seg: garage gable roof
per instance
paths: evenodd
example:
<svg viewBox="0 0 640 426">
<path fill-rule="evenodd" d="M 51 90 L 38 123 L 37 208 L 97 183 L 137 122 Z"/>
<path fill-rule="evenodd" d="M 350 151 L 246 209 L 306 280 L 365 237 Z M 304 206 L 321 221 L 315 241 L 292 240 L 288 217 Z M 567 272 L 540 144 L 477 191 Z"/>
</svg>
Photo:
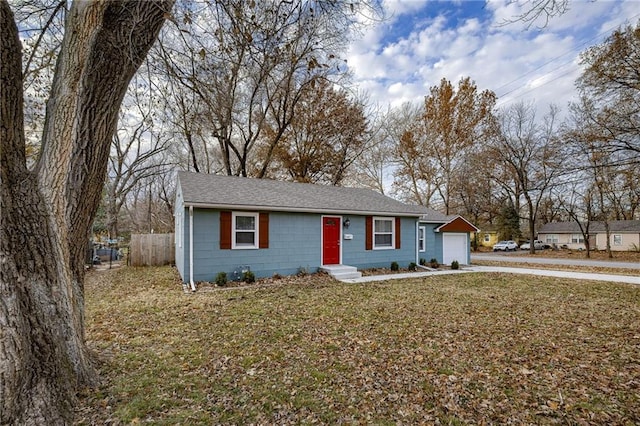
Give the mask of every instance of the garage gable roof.
<svg viewBox="0 0 640 426">
<path fill-rule="evenodd" d="M 435 229 L 438 232 L 478 232 L 479 229 L 461 216 L 450 216 L 448 221 L 444 224 Z"/>
<path fill-rule="evenodd" d="M 421 206 L 405 204 L 369 189 L 331 186 L 240 177 L 187 172 L 178 172 L 178 183 L 185 206 L 227 209 L 283 211 L 359 214 L 383 214 L 418 217 L 430 213 L 430 209 Z"/>
</svg>

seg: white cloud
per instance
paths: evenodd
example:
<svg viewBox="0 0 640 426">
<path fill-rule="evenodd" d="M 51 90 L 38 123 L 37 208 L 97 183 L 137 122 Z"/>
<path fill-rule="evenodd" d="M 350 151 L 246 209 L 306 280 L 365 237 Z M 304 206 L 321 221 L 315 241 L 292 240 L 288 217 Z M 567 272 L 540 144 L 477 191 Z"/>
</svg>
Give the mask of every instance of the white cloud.
<svg viewBox="0 0 640 426">
<path fill-rule="evenodd" d="M 431 86 L 438 85 L 441 78 L 446 78 L 455 84 L 463 77 L 470 76 L 481 90 L 490 89 L 502 97 L 498 103 L 503 106 L 518 100 L 535 100 L 542 112 L 551 102 L 564 108 L 575 93 L 574 82 L 580 73 L 577 58 L 580 52 L 603 39 L 610 32 L 628 19 L 635 25 L 640 12 L 634 0 L 623 1 L 573 2 L 568 12 L 549 21 L 547 28 L 526 30 L 526 24 L 519 22 L 506 25 L 499 25 L 523 13 L 523 5 L 506 0 L 490 0 L 481 8 L 474 7 L 478 16 L 456 15 L 461 9 L 478 5 L 470 2 L 437 3 L 449 7 L 451 11 L 444 10 L 440 15 L 428 14 L 433 6 L 423 1 L 386 1 L 382 3 L 392 19 L 369 29 L 361 40 L 353 43 L 348 54 L 349 67 L 361 89 L 369 93 L 373 101 L 394 106 L 407 101 L 421 101 Z M 413 25 L 408 29 L 401 26 Z"/>
</svg>

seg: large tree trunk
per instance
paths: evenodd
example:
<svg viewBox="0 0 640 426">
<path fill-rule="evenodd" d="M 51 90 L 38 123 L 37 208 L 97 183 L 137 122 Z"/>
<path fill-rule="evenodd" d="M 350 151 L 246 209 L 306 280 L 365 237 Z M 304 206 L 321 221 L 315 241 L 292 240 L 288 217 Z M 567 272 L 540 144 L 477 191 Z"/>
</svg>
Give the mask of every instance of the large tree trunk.
<svg viewBox="0 0 640 426">
<path fill-rule="evenodd" d="M 96 378 L 84 339 L 84 251 L 89 230 L 99 202 L 105 174 L 110 144 L 117 120 L 117 113 L 129 82 L 157 36 L 171 5 L 171 1 L 133 1 L 75 2 L 68 13 L 63 42 L 47 107 L 40 159 L 34 172 L 27 170 L 24 143 L 21 47 L 12 13 L 6 0 L 0 0 L 0 294 L 0 424 L 65 424 L 69 422 L 73 398 L 79 386 L 92 385 Z"/>
</svg>

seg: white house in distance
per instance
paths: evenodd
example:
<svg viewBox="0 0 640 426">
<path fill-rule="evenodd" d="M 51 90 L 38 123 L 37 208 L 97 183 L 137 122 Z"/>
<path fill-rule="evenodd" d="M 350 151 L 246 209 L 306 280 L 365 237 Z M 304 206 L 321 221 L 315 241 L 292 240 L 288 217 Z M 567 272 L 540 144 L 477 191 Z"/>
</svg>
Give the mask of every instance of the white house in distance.
<svg viewBox="0 0 640 426">
<path fill-rule="evenodd" d="M 574 221 L 570 222 L 554 222 L 543 225 L 538 232 L 538 238 L 548 244 L 579 250 L 585 250 L 585 241 L 577 222 Z M 613 220 L 608 222 L 610 231 L 610 246 L 612 251 L 634 251 L 640 249 L 640 220 Z M 589 238 L 590 248 L 594 250 L 605 250 L 607 239 L 604 222 L 598 221 L 589 222 Z"/>
</svg>

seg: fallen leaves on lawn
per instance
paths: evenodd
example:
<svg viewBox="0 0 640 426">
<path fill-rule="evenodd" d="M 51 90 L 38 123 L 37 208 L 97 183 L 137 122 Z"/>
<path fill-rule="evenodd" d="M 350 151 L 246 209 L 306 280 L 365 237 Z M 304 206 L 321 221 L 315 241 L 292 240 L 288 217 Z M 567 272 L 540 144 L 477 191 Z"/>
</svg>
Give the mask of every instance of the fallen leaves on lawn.
<svg viewBox="0 0 640 426">
<path fill-rule="evenodd" d="M 640 419 L 640 288 L 626 285 L 498 274 L 465 274 L 356 285 L 338 283 L 323 275 L 286 279 L 286 284 L 185 294 L 171 268 L 124 268 L 109 273 L 89 274 L 86 287 L 88 340 L 98 357 L 103 386 L 84 395 L 77 410 L 77 424 L 157 423 L 162 424 L 362 424 L 377 423 L 484 424 L 507 423 L 632 424 Z"/>
</svg>

